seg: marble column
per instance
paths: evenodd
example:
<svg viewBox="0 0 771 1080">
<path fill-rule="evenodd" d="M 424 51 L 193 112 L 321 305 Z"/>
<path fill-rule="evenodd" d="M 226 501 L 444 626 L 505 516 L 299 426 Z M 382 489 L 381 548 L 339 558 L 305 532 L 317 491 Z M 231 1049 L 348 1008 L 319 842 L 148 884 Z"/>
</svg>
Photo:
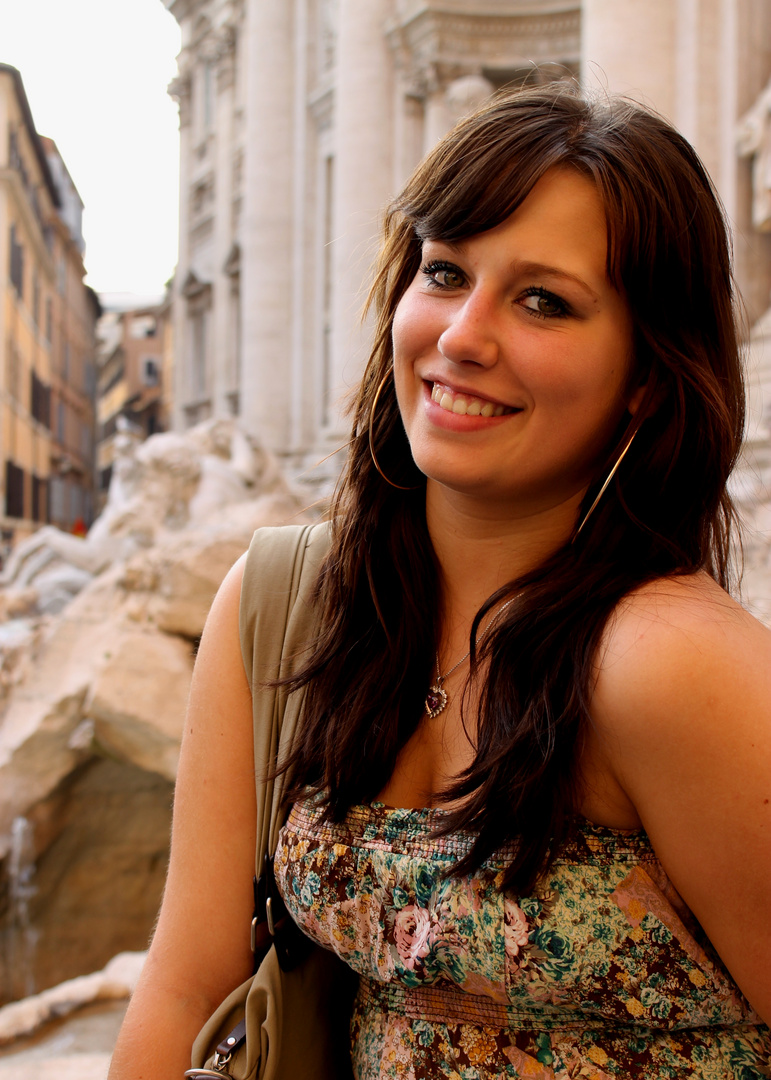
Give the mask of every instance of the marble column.
<svg viewBox="0 0 771 1080">
<path fill-rule="evenodd" d="M 234 154 L 233 136 L 235 53 L 235 30 L 225 30 L 218 37 L 215 61 L 215 141 L 213 150 L 215 157 L 215 218 L 213 278 L 214 282 L 214 307 L 213 311 L 215 355 L 212 359 L 213 378 L 212 395 L 213 415 L 219 418 L 232 416 L 228 394 L 232 387 L 232 368 L 233 333 L 231 326 L 233 307 L 231 295 L 232 283 L 225 266 L 233 243 L 231 227 L 232 207 L 232 174 Z"/>
<path fill-rule="evenodd" d="M 479 74 L 467 74 L 456 78 L 430 94 L 426 102 L 425 152 L 429 151 L 462 117 L 472 112 L 494 93 L 494 86 L 488 79 Z"/>
<path fill-rule="evenodd" d="M 377 247 L 381 212 L 393 193 L 393 68 L 385 33 L 390 6 L 387 0 L 339 0 L 335 106 L 332 277 L 333 286 L 329 424 L 326 434 L 331 442 L 339 439 L 348 426 L 342 415 L 341 397 L 359 379 L 369 351 L 371 327 L 361 325 L 361 310 L 371 275 L 370 269 Z"/>
<path fill-rule="evenodd" d="M 677 9 L 682 0 L 582 0 L 581 82 L 589 89 L 625 94 L 652 106 L 673 120 L 676 109 L 676 51 Z"/>
<path fill-rule="evenodd" d="M 191 95 L 191 76 L 187 73 L 176 79 L 170 88 L 171 94 L 179 103 L 180 146 L 179 248 L 173 287 L 172 321 L 173 325 L 173 367 L 170 373 L 164 371 L 164 378 L 171 381 L 171 422 L 174 430 L 181 431 L 187 427 L 184 406 L 188 398 L 190 335 L 186 301 L 182 291 L 184 280 L 190 265 L 189 215 L 190 211 L 190 167 L 192 150 Z"/>
<path fill-rule="evenodd" d="M 246 96 L 245 167 L 242 265 L 242 333 L 241 416 L 245 427 L 280 454 L 286 450 L 291 430 L 291 363 L 293 192 L 293 5 L 283 0 L 263 0 L 248 5 L 245 33 L 244 60 L 247 72 Z"/>
<path fill-rule="evenodd" d="M 736 118 L 735 17 L 736 0 L 584 0 L 582 15 L 582 80 L 586 88 L 629 95 L 666 116 L 696 147 L 728 204 L 733 201 L 733 169 L 725 171 L 726 139 Z"/>
<path fill-rule="evenodd" d="M 447 99 L 446 88 L 444 85 L 432 87 L 425 100 L 424 154 L 429 152 L 454 124 L 455 118 Z"/>
</svg>

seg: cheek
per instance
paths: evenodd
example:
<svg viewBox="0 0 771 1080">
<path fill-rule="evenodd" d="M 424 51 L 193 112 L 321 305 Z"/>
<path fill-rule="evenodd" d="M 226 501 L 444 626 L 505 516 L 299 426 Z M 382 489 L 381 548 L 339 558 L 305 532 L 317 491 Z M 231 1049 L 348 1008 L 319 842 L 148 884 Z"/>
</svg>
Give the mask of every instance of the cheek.
<svg viewBox="0 0 771 1080">
<path fill-rule="evenodd" d="M 573 399 L 591 409 L 613 411 L 623 406 L 632 369 L 632 364 L 628 340 L 608 333 L 598 339 L 575 343 L 575 347 L 564 352 L 560 358 L 560 377 L 554 380 L 554 392 L 563 400 Z"/>
<path fill-rule="evenodd" d="M 575 448 L 581 445 L 592 454 L 600 452 L 612 436 L 625 410 L 625 392 L 628 376 L 626 360 L 620 357 L 617 362 L 609 362 L 604 349 L 575 350 L 562 356 L 558 367 L 552 366 L 550 376 L 542 378 L 538 388 L 531 383 L 536 406 L 541 404 L 563 438 Z M 618 342 L 608 344 L 618 350 Z M 549 369 L 543 367 L 543 375 Z"/>
<path fill-rule="evenodd" d="M 435 344 L 442 329 L 437 326 L 432 306 L 426 302 L 426 298 L 416 290 L 415 285 L 411 285 L 406 292 L 397 306 L 394 316 L 391 333 L 394 362 L 410 362 Z"/>
</svg>

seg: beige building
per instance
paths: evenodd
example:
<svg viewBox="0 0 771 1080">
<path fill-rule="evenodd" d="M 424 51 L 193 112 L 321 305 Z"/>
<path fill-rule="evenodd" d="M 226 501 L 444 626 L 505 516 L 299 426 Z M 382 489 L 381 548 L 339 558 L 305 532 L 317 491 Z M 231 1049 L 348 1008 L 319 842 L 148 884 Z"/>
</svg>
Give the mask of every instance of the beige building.
<svg viewBox="0 0 771 1080">
<path fill-rule="evenodd" d="M 52 219 L 55 286 L 52 296 L 51 379 L 50 427 L 51 439 L 48 521 L 66 531 L 82 532 L 94 519 L 95 410 L 96 373 L 95 350 L 95 326 L 102 309 L 97 295 L 83 284 L 85 247 L 82 231 L 83 204 L 54 142 L 46 137 L 41 139 L 60 198 L 60 210 Z"/>
<path fill-rule="evenodd" d="M 0 64 L 0 354 L 3 360 L 0 369 L 0 489 L 2 493 L 0 523 L 4 545 L 33 530 L 37 523 L 47 520 L 51 445 L 51 405 L 50 394 L 55 282 L 53 217 L 61 201 L 33 121 L 19 72 Z"/>
<path fill-rule="evenodd" d="M 467 107 L 505 83 L 578 76 L 591 88 L 630 93 L 666 114 L 693 141 L 711 171 L 735 228 L 737 274 L 753 325 L 768 307 L 771 284 L 771 237 L 752 220 L 753 176 L 771 172 L 771 89 L 750 133 L 740 137 L 740 122 L 759 100 L 771 75 L 771 6 L 764 0 L 398 0 L 289 0 L 163 0 L 182 26 L 178 77 L 169 90 L 179 102 L 181 131 L 180 248 L 175 290 L 174 426 L 181 429 L 208 416 L 236 415 L 300 474 L 344 440 L 341 400 L 360 373 L 368 342 L 358 317 L 383 207 L 423 154 Z M 311 477 L 336 472 L 335 458 Z"/>
<path fill-rule="evenodd" d="M 83 283 L 82 203 L 53 141 L 42 139 L 36 131 L 20 75 L 16 68 L 0 64 L 0 455 L 0 526 L 4 550 L 42 523 L 50 521 L 65 529 L 87 525 L 92 515 L 93 463 L 94 326 L 99 304 L 95 296 Z"/>
<path fill-rule="evenodd" d="M 54 143 L 37 135 L 19 71 L 0 63 L 0 455 L 0 527 L 4 551 L 43 522 L 52 522 L 64 529 L 81 528 L 92 518 L 93 466 L 94 326 L 100 303 L 84 283 L 82 217 L 83 205 Z"/>
</svg>

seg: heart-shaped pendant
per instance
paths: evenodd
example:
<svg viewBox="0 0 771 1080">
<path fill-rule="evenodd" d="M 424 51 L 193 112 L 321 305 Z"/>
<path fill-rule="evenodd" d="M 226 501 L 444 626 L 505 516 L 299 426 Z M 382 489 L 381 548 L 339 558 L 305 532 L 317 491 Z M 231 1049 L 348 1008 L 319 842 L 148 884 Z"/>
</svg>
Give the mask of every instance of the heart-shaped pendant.
<svg viewBox="0 0 771 1080">
<path fill-rule="evenodd" d="M 438 683 L 430 687 L 425 702 L 425 709 L 427 714 L 430 718 L 434 718 L 440 714 L 447 705 L 447 694 Z"/>
</svg>

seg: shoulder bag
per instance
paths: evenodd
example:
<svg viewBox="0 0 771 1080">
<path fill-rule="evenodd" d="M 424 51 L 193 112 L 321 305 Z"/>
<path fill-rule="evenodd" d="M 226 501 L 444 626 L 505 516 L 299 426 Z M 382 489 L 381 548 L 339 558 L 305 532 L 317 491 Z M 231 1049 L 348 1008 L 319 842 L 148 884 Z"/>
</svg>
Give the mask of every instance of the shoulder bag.
<svg viewBox="0 0 771 1080">
<path fill-rule="evenodd" d="M 328 525 L 263 528 L 255 533 L 247 556 L 240 602 L 240 636 L 244 663 L 252 691 L 257 809 L 257 821 L 254 931 L 259 923 L 267 921 L 271 940 L 252 977 L 231 993 L 202 1028 L 194 1044 L 188 1080 L 351 1080 L 348 1022 L 355 976 L 333 953 L 311 943 L 294 925 L 282 905 L 272 877 L 272 858 L 282 823 L 282 778 L 264 779 L 290 745 L 302 707 L 304 692 L 288 694 L 284 687 L 264 686 L 266 682 L 293 673 L 313 637 L 316 618 L 309 601 L 319 568 L 328 547 Z"/>
</svg>

